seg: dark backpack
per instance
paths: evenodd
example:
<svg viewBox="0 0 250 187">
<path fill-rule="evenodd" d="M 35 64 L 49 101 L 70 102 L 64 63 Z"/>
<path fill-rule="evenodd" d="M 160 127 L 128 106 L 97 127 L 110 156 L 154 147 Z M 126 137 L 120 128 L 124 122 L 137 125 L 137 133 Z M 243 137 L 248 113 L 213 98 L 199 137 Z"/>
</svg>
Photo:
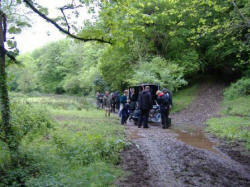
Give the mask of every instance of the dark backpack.
<svg viewBox="0 0 250 187">
<path fill-rule="evenodd" d="M 161 96 L 162 98 L 162 105 L 167 106 L 169 105 L 169 94 L 165 94 Z"/>
</svg>

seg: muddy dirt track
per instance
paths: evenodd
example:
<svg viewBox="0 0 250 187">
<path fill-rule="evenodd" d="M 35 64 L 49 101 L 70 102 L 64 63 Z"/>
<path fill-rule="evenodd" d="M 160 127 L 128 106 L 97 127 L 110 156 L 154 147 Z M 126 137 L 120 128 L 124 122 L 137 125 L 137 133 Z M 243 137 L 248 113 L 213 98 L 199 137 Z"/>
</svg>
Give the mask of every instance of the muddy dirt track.
<svg viewBox="0 0 250 187">
<path fill-rule="evenodd" d="M 128 137 L 133 143 L 129 148 L 122 153 L 122 160 L 121 167 L 130 173 L 115 184 L 118 186 L 130 186 L 139 187 L 148 186 L 152 187 L 207 186 L 250 186 L 250 170 L 248 164 L 242 164 L 232 159 L 217 148 L 219 143 L 211 141 L 203 132 L 204 122 L 211 117 L 216 115 L 219 110 L 220 102 L 222 98 L 222 91 L 224 87 L 219 84 L 202 84 L 199 89 L 198 96 L 188 108 L 171 116 L 173 125 L 170 129 L 163 129 L 158 125 L 151 125 L 149 129 L 138 128 L 131 123 L 127 123 L 127 133 Z"/>
</svg>

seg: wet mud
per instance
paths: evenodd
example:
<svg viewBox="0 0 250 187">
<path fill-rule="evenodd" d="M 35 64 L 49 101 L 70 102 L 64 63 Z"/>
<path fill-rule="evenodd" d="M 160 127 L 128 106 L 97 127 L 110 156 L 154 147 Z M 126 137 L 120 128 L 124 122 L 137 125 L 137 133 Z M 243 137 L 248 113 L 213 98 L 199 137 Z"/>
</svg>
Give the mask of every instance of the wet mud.
<svg viewBox="0 0 250 187">
<path fill-rule="evenodd" d="M 172 129 L 163 130 L 158 126 L 153 126 L 149 129 L 140 129 L 140 132 L 136 127 L 129 123 L 128 128 L 128 133 L 136 133 L 138 138 L 132 140 L 137 146 L 141 152 L 147 164 L 146 163 L 148 169 L 146 170 L 150 177 L 146 179 L 141 177 L 141 181 L 147 181 L 147 186 L 161 187 L 170 186 L 250 186 L 250 176 L 245 167 L 232 159 L 215 148 L 214 147 L 216 144 L 204 137 L 205 140 L 202 144 L 192 142 L 197 138 L 193 135 L 187 135 L 187 132 L 180 132 L 180 130 Z M 145 169 L 145 168 L 138 169 L 140 166 L 135 167 L 142 173 Z M 131 186 L 128 181 L 127 185 L 123 186 Z M 181 135 L 182 135 L 181 139 L 177 138 Z M 136 181 L 140 181 L 138 177 Z M 132 175 L 136 175 L 136 171 L 135 173 Z"/>
<path fill-rule="evenodd" d="M 196 98 L 188 108 L 186 109 L 171 115 L 171 117 L 175 124 L 180 126 L 189 124 L 192 125 L 200 126 L 204 126 L 205 121 L 212 117 L 216 116 L 218 112 L 220 109 L 220 105 L 223 98 L 223 90 L 225 87 L 225 85 L 221 83 L 204 83 L 199 86 L 199 89 L 198 94 Z"/>
<path fill-rule="evenodd" d="M 178 140 L 183 142 L 194 147 L 207 150 L 218 154 L 221 154 L 216 147 L 217 144 L 216 143 L 211 141 L 204 133 L 202 130 L 195 130 L 191 132 L 186 132 L 179 129 L 170 128 L 170 132 L 173 133 L 177 134 L 177 138 Z"/>
<path fill-rule="evenodd" d="M 188 186 L 250 186 L 250 175 L 248 165 L 233 159 L 228 155 L 226 151 L 221 151 L 219 148 L 221 143 L 207 136 L 203 131 L 203 127 L 205 120 L 217 114 L 221 97 L 223 86 L 216 85 L 211 87 L 208 85 L 202 85 L 198 96 L 188 109 L 185 110 L 171 116 L 174 126 L 169 129 L 162 129 L 158 124 L 150 125 L 149 129 L 138 128 L 129 122 L 126 129 L 128 137 L 133 143 L 133 147 L 123 153 L 121 166 L 131 173 L 115 184 L 118 186 L 141 186 L 164 187 L 171 186 L 171 187 Z M 189 116 L 194 112 L 199 113 L 193 116 Z M 190 108 L 192 112 L 187 110 Z M 206 92 L 206 89 L 211 90 Z M 195 125 L 190 126 L 189 124 Z"/>
<path fill-rule="evenodd" d="M 135 144 L 131 144 L 121 155 L 122 162 L 120 163 L 120 167 L 126 172 L 124 177 L 115 183 L 116 186 L 125 187 L 129 186 L 131 187 L 146 186 L 150 186 L 149 181 L 151 180 L 151 176 L 149 172 L 148 171 L 148 166 L 147 161 L 143 154 L 142 153 Z"/>
</svg>

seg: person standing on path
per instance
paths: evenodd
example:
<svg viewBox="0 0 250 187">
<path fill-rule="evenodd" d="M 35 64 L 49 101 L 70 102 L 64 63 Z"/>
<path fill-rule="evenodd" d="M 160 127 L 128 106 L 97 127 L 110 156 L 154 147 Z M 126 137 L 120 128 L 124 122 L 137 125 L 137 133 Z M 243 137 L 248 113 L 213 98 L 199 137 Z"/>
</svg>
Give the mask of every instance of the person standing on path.
<svg viewBox="0 0 250 187">
<path fill-rule="evenodd" d="M 116 92 L 115 93 L 115 107 L 117 112 L 119 113 L 120 107 L 120 92 L 118 91 Z"/>
<path fill-rule="evenodd" d="M 136 108 L 136 104 L 137 98 L 135 93 L 135 89 L 133 87 L 130 91 L 129 96 L 129 111 L 130 113 L 129 120 L 131 120 L 133 113 Z"/>
<path fill-rule="evenodd" d="M 105 116 L 110 116 L 111 106 L 111 102 L 112 98 L 111 93 L 110 95 L 108 91 L 106 91 L 104 96 L 103 99 L 103 103 L 105 110 Z"/>
<path fill-rule="evenodd" d="M 128 90 L 124 90 L 123 95 L 121 95 L 120 100 L 120 104 L 121 104 L 119 113 L 118 113 L 121 118 L 121 111 L 127 102 L 128 100 Z"/>
<path fill-rule="evenodd" d="M 115 93 L 111 93 L 110 96 L 111 94 L 111 112 L 115 113 L 116 102 Z"/>
<path fill-rule="evenodd" d="M 148 86 L 146 86 L 144 90 L 141 93 L 139 97 L 139 108 L 141 113 L 140 114 L 139 122 L 138 127 L 139 129 L 142 125 L 143 122 L 143 127 L 145 128 L 149 128 L 148 125 L 148 120 L 150 108 L 151 110 L 153 105 L 152 98 L 152 96 L 150 92 L 150 87 Z"/>
<path fill-rule="evenodd" d="M 129 116 L 129 104 L 127 104 L 129 103 L 125 104 L 121 111 L 121 125 L 123 125 L 127 123 L 127 120 Z"/>
<path fill-rule="evenodd" d="M 169 127 L 168 121 L 169 109 L 170 104 L 169 100 L 170 100 L 169 94 L 165 94 L 159 90 L 156 92 L 157 98 L 157 102 L 160 107 L 161 118 L 162 128 L 165 129 Z"/>
<path fill-rule="evenodd" d="M 164 88 L 163 91 L 164 94 L 168 95 L 169 99 L 169 111 L 172 107 L 172 93 L 167 89 L 169 88 Z"/>
<path fill-rule="evenodd" d="M 120 97 L 120 102 L 122 105 L 122 109 L 124 107 L 128 100 L 128 90 L 124 90 L 124 94 Z"/>
</svg>

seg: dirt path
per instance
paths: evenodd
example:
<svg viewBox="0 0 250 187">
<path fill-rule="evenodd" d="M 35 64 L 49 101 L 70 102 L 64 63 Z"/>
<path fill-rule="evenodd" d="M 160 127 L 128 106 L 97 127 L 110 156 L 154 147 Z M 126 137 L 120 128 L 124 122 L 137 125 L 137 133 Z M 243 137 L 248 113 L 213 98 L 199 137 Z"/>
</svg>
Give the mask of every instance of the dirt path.
<svg viewBox="0 0 250 187">
<path fill-rule="evenodd" d="M 118 186 L 153 186 L 151 187 L 180 186 L 250 186 L 250 176 L 248 168 L 231 159 L 213 146 L 215 143 L 209 141 L 202 133 L 201 125 L 209 118 L 217 114 L 222 96 L 222 92 L 223 86 L 219 85 L 214 85 L 204 84 L 200 87 L 198 95 L 194 102 L 186 109 L 176 114 L 172 115 L 173 123 L 180 129 L 189 129 L 191 123 L 199 133 L 194 136 L 179 130 L 174 129 L 161 129 L 160 126 L 150 126 L 150 129 L 139 129 L 130 122 L 127 126 L 127 134 L 134 144 L 122 154 L 123 158 L 122 167 L 126 170 L 132 172 L 129 176 L 117 183 Z M 208 146 L 203 146 L 203 144 Z"/>
<path fill-rule="evenodd" d="M 188 108 L 177 113 L 171 116 L 175 125 L 181 124 L 182 125 L 203 125 L 206 120 L 214 116 L 218 113 L 223 96 L 223 90 L 225 86 L 223 84 L 217 83 L 219 84 L 211 83 L 204 83 L 199 86 L 199 90 L 196 98 Z"/>
</svg>

